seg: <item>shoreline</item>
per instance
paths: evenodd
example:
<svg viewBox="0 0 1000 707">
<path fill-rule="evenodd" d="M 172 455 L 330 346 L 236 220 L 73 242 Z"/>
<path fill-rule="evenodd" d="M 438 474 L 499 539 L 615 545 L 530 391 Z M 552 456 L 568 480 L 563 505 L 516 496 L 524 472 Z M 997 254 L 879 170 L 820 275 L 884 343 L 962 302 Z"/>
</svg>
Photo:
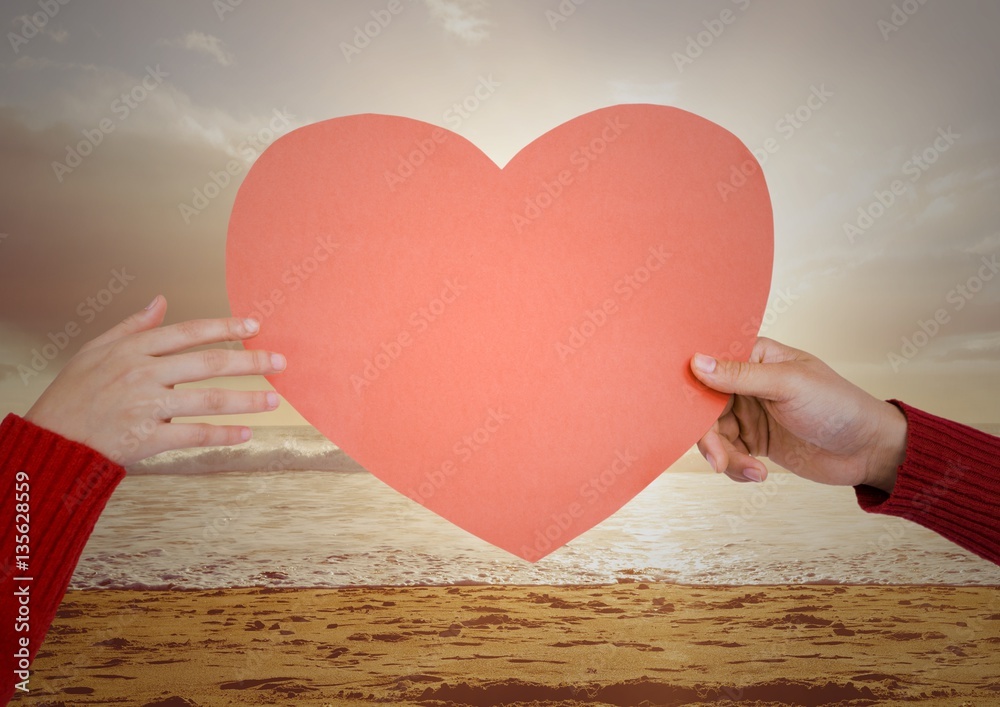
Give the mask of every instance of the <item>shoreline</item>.
<svg viewBox="0 0 1000 707">
<path fill-rule="evenodd" d="M 411 589 L 459 587 L 466 588 L 481 588 L 496 587 L 578 589 L 616 587 L 640 584 L 695 589 L 732 589 L 813 587 L 930 588 L 951 588 L 1000 589 L 1000 584 L 906 583 L 872 583 L 820 581 L 793 583 L 747 584 L 706 584 L 642 580 L 620 581 L 614 582 L 565 584 L 490 583 L 480 582 L 397 584 L 374 584 L 296 586 L 245 585 L 222 587 L 169 587 L 165 588 L 95 587 L 71 588 L 70 592 L 203 592 L 249 590 L 286 591 L 324 591 L 374 589 Z"/>
<path fill-rule="evenodd" d="M 381 702 L 404 705 L 553 704 L 681 704 L 755 700 L 765 704 L 871 704 L 918 699 L 927 704 L 986 704 L 1000 697 L 994 654 L 1000 642 L 1000 592 L 997 587 L 921 585 L 762 585 L 732 586 L 626 582 L 606 585 L 473 585 L 297 589 L 274 587 L 204 590 L 87 589 L 68 592 L 32 670 L 32 695 L 11 702 L 34 705 L 122 703 L 159 706 L 271 704 L 293 699 L 307 705 L 364 705 Z"/>
<path fill-rule="evenodd" d="M 595 584 L 427 584 L 399 585 L 384 584 L 374 585 L 310 586 L 281 586 L 255 585 L 224 587 L 100 587 L 72 588 L 67 591 L 83 594 L 107 593 L 142 593 L 187 594 L 210 593 L 221 591 L 245 591 L 264 594 L 304 592 L 334 592 L 344 590 L 365 591 L 439 589 L 446 590 L 450 588 L 482 589 L 497 588 L 525 590 L 550 589 L 555 591 L 568 590 L 605 589 L 643 585 L 643 588 L 665 586 L 689 590 L 757 590 L 780 589 L 789 587 L 814 588 L 825 588 L 842 587 L 847 588 L 900 589 L 904 590 L 925 588 L 942 589 L 974 589 L 993 590 L 1000 594 L 1000 585 L 990 584 L 915 584 L 911 583 L 893 584 L 889 583 L 879 584 L 821 582 L 793 584 L 750 584 L 744 585 L 722 584 L 688 584 L 672 582 L 644 581 Z"/>
</svg>

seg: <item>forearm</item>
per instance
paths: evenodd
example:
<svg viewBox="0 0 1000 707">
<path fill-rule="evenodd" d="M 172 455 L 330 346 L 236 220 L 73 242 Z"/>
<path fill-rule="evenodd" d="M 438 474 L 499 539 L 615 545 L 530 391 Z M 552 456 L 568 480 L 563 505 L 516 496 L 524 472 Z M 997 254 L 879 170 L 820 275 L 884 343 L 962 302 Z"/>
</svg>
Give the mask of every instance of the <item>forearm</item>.
<svg viewBox="0 0 1000 707">
<path fill-rule="evenodd" d="M 61 602 L 83 548 L 111 493 L 124 476 L 124 470 L 87 446 L 73 442 L 13 415 L 8 415 L 0 425 L 0 477 L 3 487 L 3 550 L 0 564 L 0 619 L 3 623 L 2 674 L 0 681 L 0 704 L 5 704 L 26 675 L 29 681 L 21 686 L 30 688 L 30 672 L 18 673 L 36 654 Z"/>
<path fill-rule="evenodd" d="M 925 526 L 970 551 L 1000 565 L 1000 439 L 966 426 L 940 418 L 893 400 L 907 417 L 907 437 L 905 457 L 896 471 L 895 483 L 891 494 L 864 484 L 855 488 L 859 504 L 865 511 L 901 517 Z"/>
</svg>

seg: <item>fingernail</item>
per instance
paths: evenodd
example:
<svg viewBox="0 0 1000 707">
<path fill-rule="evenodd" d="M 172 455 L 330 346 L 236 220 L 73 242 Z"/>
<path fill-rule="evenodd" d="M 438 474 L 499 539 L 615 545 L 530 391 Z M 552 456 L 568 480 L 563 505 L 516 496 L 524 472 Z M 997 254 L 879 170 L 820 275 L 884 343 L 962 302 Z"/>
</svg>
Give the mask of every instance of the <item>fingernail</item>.
<svg viewBox="0 0 1000 707">
<path fill-rule="evenodd" d="M 248 333 L 256 333 L 259 329 L 259 323 L 256 319 L 252 318 L 246 318 L 243 323 L 245 328 Z"/>
<path fill-rule="evenodd" d="M 283 355 L 276 353 L 271 353 L 271 360 L 272 366 L 276 371 L 281 371 L 285 369 L 287 364 L 285 357 Z"/>
<path fill-rule="evenodd" d="M 753 467 L 749 467 L 744 469 L 742 473 L 745 478 L 751 481 L 760 483 L 764 481 L 764 474 L 758 469 Z"/>
<path fill-rule="evenodd" d="M 242 441 L 246 442 L 251 439 L 252 433 L 250 429 L 246 427 L 242 429 L 240 434 Z"/>
<path fill-rule="evenodd" d="M 701 372 L 709 374 L 715 371 L 718 362 L 714 358 L 699 353 L 694 356 L 693 360 L 695 368 Z"/>
<path fill-rule="evenodd" d="M 714 471 L 718 474 L 718 468 L 715 461 L 714 457 L 710 454 L 706 454 L 706 459 Z"/>
<path fill-rule="evenodd" d="M 153 300 L 144 308 L 146 312 L 147 311 L 151 309 L 155 306 L 159 299 L 159 295 L 158 295 L 153 298 Z"/>
<path fill-rule="evenodd" d="M 266 402 L 268 407 L 272 409 L 276 408 L 279 403 L 278 395 L 273 392 L 267 392 L 266 395 Z"/>
</svg>

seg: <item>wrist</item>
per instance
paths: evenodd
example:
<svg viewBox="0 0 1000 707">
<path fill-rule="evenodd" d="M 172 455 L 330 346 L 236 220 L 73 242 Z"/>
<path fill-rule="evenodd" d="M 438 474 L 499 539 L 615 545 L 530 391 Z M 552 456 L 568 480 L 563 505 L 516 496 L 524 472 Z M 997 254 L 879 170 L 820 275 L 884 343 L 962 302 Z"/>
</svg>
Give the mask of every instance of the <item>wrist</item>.
<svg viewBox="0 0 1000 707">
<path fill-rule="evenodd" d="M 870 457 L 865 484 L 891 494 L 895 486 L 897 471 L 905 459 L 907 443 L 907 420 L 902 411 L 894 404 L 882 401 L 874 453 Z"/>
<path fill-rule="evenodd" d="M 27 412 L 22 415 L 22 419 L 36 426 L 64 437 L 58 423 L 54 424 L 49 415 L 46 415 L 44 409 L 39 410 L 41 399 L 38 400 Z"/>
</svg>

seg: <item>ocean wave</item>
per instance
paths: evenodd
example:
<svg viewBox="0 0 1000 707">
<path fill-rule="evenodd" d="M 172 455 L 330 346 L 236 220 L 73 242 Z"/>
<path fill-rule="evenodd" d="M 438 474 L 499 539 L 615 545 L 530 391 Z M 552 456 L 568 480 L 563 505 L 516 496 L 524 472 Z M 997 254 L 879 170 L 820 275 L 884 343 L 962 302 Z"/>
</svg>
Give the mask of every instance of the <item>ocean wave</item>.
<svg viewBox="0 0 1000 707">
<path fill-rule="evenodd" d="M 311 426 L 271 426 L 253 428 L 253 439 L 239 446 L 173 450 L 156 455 L 126 468 L 130 475 L 197 475 L 222 472 L 289 471 L 364 472 L 363 468 Z"/>
<path fill-rule="evenodd" d="M 775 584 L 922 584 L 1000 586 L 1000 568 L 920 526 L 901 519 L 865 513 L 858 506 L 853 489 L 816 484 L 772 468 L 769 480 L 761 485 L 737 484 L 708 470 L 704 462 L 693 458 L 664 473 L 618 512 L 534 565 L 468 534 L 367 473 L 333 474 L 321 471 L 207 474 L 188 483 L 167 475 L 128 476 L 115 491 L 88 542 L 73 577 L 73 588 L 124 588 L 315 587 L 489 584 L 608 584 L 645 581 L 684 584 L 764 585 Z"/>
<path fill-rule="evenodd" d="M 128 473 L 135 475 L 197 475 L 221 472 L 298 471 L 365 472 L 363 468 L 311 426 L 265 426 L 253 428 L 253 438 L 247 443 L 233 447 L 186 449 L 165 452 L 128 467 Z M 990 434 L 1000 435 L 1000 424 L 984 423 L 973 426 Z M 696 451 L 691 450 L 682 458 L 687 461 L 699 457 Z"/>
</svg>

